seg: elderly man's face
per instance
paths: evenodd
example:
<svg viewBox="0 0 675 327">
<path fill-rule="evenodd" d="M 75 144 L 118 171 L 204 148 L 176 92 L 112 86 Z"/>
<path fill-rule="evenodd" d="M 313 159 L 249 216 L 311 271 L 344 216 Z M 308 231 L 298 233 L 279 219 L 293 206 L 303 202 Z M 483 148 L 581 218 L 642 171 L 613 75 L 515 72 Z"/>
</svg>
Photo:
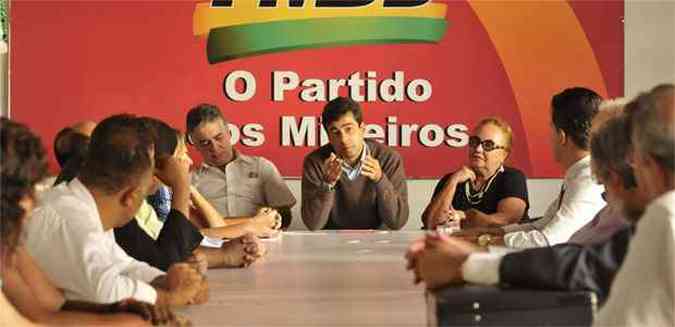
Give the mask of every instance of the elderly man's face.
<svg viewBox="0 0 675 327">
<path fill-rule="evenodd" d="M 630 154 L 629 153 L 631 166 L 633 167 L 639 192 L 644 195 L 647 201 L 651 201 L 663 193 L 664 187 L 664 182 L 662 177 L 658 173 L 658 168 L 653 160 L 650 159 L 645 153 L 638 141 L 639 135 L 634 130 L 632 137 L 633 148 Z"/>
<path fill-rule="evenodd" d="M 640 189 L 634 188 L 627 188 L 622 177 L 615 172 L 611 171 L 604 176 L 600 176 L 596 161 L 592 160 L 592 170 L 597 182 L 605 187 L 605 191 L 603 196 L 608 205 L 614 210 L 622 212 L 625 217 L 631 221 L 637 221 L 643 213 L 646 201 Z"/>
</svg>

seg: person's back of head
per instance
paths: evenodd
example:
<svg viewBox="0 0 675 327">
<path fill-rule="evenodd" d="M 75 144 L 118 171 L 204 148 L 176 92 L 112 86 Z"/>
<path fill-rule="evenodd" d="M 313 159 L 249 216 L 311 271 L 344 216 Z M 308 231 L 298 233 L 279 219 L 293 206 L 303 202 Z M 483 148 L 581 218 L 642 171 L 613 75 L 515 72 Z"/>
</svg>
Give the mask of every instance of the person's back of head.
<svg viewBox="0 0 675 327">
<path fill-rule="evenodd" d="M 123 114 L 109 117 L 99 123 L 93 131 L 88 153 L 79 176 L 80 180 L 89 187 L 93 187 L 107 194 L 114 194 L 128 187 L 136 185 L 143 175 L 154 167 L 153 158 L 153 144 L 152 137 L 145 122 L 133 115 Z"/>
<path fill-rule="evenodd" d="M 634 137 L 633 141 L 642 153 L 650 157 L 663 169 L 673 177 L 675 173 L 675 89 L 673 85 L 663 85 L 648 93 L 640 94 L 635 100 L 628 104 L 626 109 L 631 120 L 631 132 Z"/>
<path fill-rule="evenodd" d="M 33 186 L 47 174 L 47 163 L 44 149 L 39 138 L 35 135 L 25 126 L 3 117 L 0 121 L 1 139 L 1 162 L 0 166 L 1 176 L 1 187 L 0 192 L 2 200 L 0 212 L 0 224 L 2 248 L 11 253 L 17 244 L 21 229 L 22 221 L 27 212 L 20 202 L 33 198 Z"/>
<path fill-rule="evenodd" d="M 158 119 L 150 117 L 143 117 L 141 118 L 147 126 L 154 143 L 154 149 L 155 163 L 157 163 L 163 159 L 174 155 L 178 142 L 178 138 L 179 132 L 164 122 Z"/>
<path fill-rule="evenodd" d="M 631 142 L 630 135 L 627 128 L 627 119 L 626 115 L 620 114 L 610 118 L 597 128 L 593 134 L 590 141 L 590 147 L 594 168 L 594 173 L 603 180 L 607 180 L 611 171 L 615 173 L 622 178 L 623 188 L 628 189 L 636 186 L 633 170 L 626 157 L 631 149 Z"/>
<path fill-rule="evenodd" d="M 53 146 L 54 146 L 54 152 L 57 162 L 62 169 L 70 159 L 77 158 L 83 158 L 86 154 L 90 138 L 74 129 L 69 127 L 66 127 L 58 132 L 55 138 Z"/>
<path fill-rule="evenodd" d="M 349 113 L 353 115 L 354 119 L 357 123 L 357 124 L 361 125 L 362 121 L 362 110 L 358 102 L 346 97 L 337 97 L 326 104 L 323 110 L 321 120 L 322 118 L 322 123 L 325 129 L 328 130 L 330 124 L 338 120 L 343 116 Z"/>
<path fill-rule="evenodd" d="M 589 89 L 580 87 L 566 89 L 560 93 L 553 96 L 551 103 L 552 113 L 552 122 L 555 128 L 564 132 L 577 148 L 588 151 L 589 147 L 590 132 L 592 120 L 598 112 L 598 109 L 603 99 L 595 92 Z"/>
</svg>

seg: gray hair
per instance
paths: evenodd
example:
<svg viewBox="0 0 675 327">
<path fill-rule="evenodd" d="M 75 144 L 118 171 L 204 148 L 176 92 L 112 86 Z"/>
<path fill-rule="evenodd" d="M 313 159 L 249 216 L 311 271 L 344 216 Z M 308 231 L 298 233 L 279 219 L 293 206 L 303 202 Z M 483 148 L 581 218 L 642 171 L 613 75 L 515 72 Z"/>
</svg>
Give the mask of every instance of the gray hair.
<svg viewBox="0 0 675 327">
<path fill-rule="evenodd" d="M 637 136 L 634 141 L 639 147 L 644 154 L 649 156 L 655 160 L 662 168 L 673 174 L 675 171 L 675 128 L 673 119 L 675 115 L 673 114 L 674 106 L 672 102 L 673 92 L 673 87 L 669 90 L 660 90 L 658 95 L 654 92 L 640 95 L 627 106 L 630 107 L 635 107 L 632 114 L 631 125 L 634 130 L 632 134 Z M 672 100 L 664 101 L 665 97 L 670 97 Z M 663 93 L 670 93 L 668 96 Z"/>
<path fill-rule="evenodd" d="M 607 111 L 622 110 L 629 101 L 627 98 L 619 97 L 616 98 L 608 99 L 601 102 L 599 106 L 599 111 Z"/>
<path fill-rule="evenodd" d="M 627 119 L 626 115 L 620 114 L 609 119 L 602 123 L 594 132 L 591 137 L 590 146 L 591 156 L 593 163 L 595 175 L 603 179 L 608 179 L 610 171 L 617 173 L 622 179 L 624 188 L 628 189 L 637 186 L 633 171 L 627 160 L 627 154 L 631 150 L 630 139 L 630 135 L 627 129 Z"/>
</svg>

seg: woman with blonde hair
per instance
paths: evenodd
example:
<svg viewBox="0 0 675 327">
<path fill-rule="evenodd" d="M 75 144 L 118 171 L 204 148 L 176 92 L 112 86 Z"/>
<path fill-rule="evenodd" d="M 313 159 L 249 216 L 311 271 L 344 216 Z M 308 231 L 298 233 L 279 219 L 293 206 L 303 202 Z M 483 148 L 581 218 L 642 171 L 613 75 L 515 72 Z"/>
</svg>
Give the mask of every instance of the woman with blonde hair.
<svg viewBox="0 0 675 327">
<path fill-rule="evenodd" d="M 460 220 L 462 228 L 499 226 L 516 223 L 522 218 L 526 217 L 529 205 L 526 178 L 522 171 L 504 165 L 511 151 L 512 143 L 512 131 L 508 123 L 497 117 L 491 117 L 481 120 L 475 127 L 469 139 L 468 163 L 453 172 L 446 175 L 440 180 L 435 189 L 431 200 L 424 212 L 422 218 L 425 228 L 432 229 L 449 221 Z"/>
</svg>

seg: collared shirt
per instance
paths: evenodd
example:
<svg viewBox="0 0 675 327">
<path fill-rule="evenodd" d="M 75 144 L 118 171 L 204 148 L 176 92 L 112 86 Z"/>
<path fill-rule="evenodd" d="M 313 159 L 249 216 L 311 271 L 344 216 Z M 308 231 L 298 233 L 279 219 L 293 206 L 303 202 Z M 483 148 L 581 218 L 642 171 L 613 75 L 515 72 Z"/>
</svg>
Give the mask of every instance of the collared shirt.
<svg viewBox="0 0 675 327">
<path fill-rule="evenodd" d="M 280 175 L 275 165 L 265 158 L 253 156 L 248 156 L 235 152 L 235 159 L 226 165 L 224 170 L 204 163 L 193 173 L 191 183 L 214 207 L 223 217 L 253 216 L 260 207 L 292 207 L 297 201 Z"/>
<path fill-rule="evenodd" d="M 26 245 L 30 253 L 59 289 L 63 289 L 66 299 L 102 303 L 110 303 L 130 298 L 155 304 L 157 292 L 149 283 L 164 273 L 160 270 L 131 258 L 116 243 L 112 229 L 104 231 L 96 203 L 91 193 L 77 178 L 67 184 L 63 183 L 46 191 L 28 221 Z"/>
<path fill-rule="evenodd" d="M 609 297 L 606 304 L 601 309 L 593 326 L 675 326 L 675 219 L 675 191 L 671 191 L 656 199 L 649 205 L 637 225 L 637 230 L 629 246 L 627 255 L 612 285 Z"/>
<path fill-rule="evenodd" d="M 366 143 L 364 141 L 363 148 L 360 157 L 355 167 L 350 166 L 346 161 L 343 161 L 341 166 L 342 170 L 345 175 L 349 180 L 353 180 L 361 175 L 363 163 L 365 159 L 370 153 L 369 149 Z"/>
<path fill-rule="evenodd" d="M 169 187 L 162 185 L 158 188 L 157 192 L 147 197 L 148 202 L 154 209 L 156 213 L 158 218 L 161 222 L 165 222 L 171 210 L 172 204 L 172 193 Z"/>
<path fill-rule="evenodd" d="M 514 224 L 503 227 L 505 231 L 504 240 L 506 246 L 517 248 L 528 248 L 554 245 L 567 242 L 573 234 L 593 219 L 596 215 L 606 204 L 601 195 L 605 187 L 593 181 L 590 165 L 590 156 L 586 156 L 578 161 L 567 170 L 563 183 L 563 191 L 561 197 L 554 199 L 541 219 L 529 224 Z"/>
<path fill-rule="evenodd" d="M 163 226 L 163 222 L 159 219 L 154 209 L 146 200 L 143 201 L 139 209 L 133 218 L 137 221 L 139 227 L 149 235 L 152 239 L 156 240 L 161 232 Z"/>
</svg>

